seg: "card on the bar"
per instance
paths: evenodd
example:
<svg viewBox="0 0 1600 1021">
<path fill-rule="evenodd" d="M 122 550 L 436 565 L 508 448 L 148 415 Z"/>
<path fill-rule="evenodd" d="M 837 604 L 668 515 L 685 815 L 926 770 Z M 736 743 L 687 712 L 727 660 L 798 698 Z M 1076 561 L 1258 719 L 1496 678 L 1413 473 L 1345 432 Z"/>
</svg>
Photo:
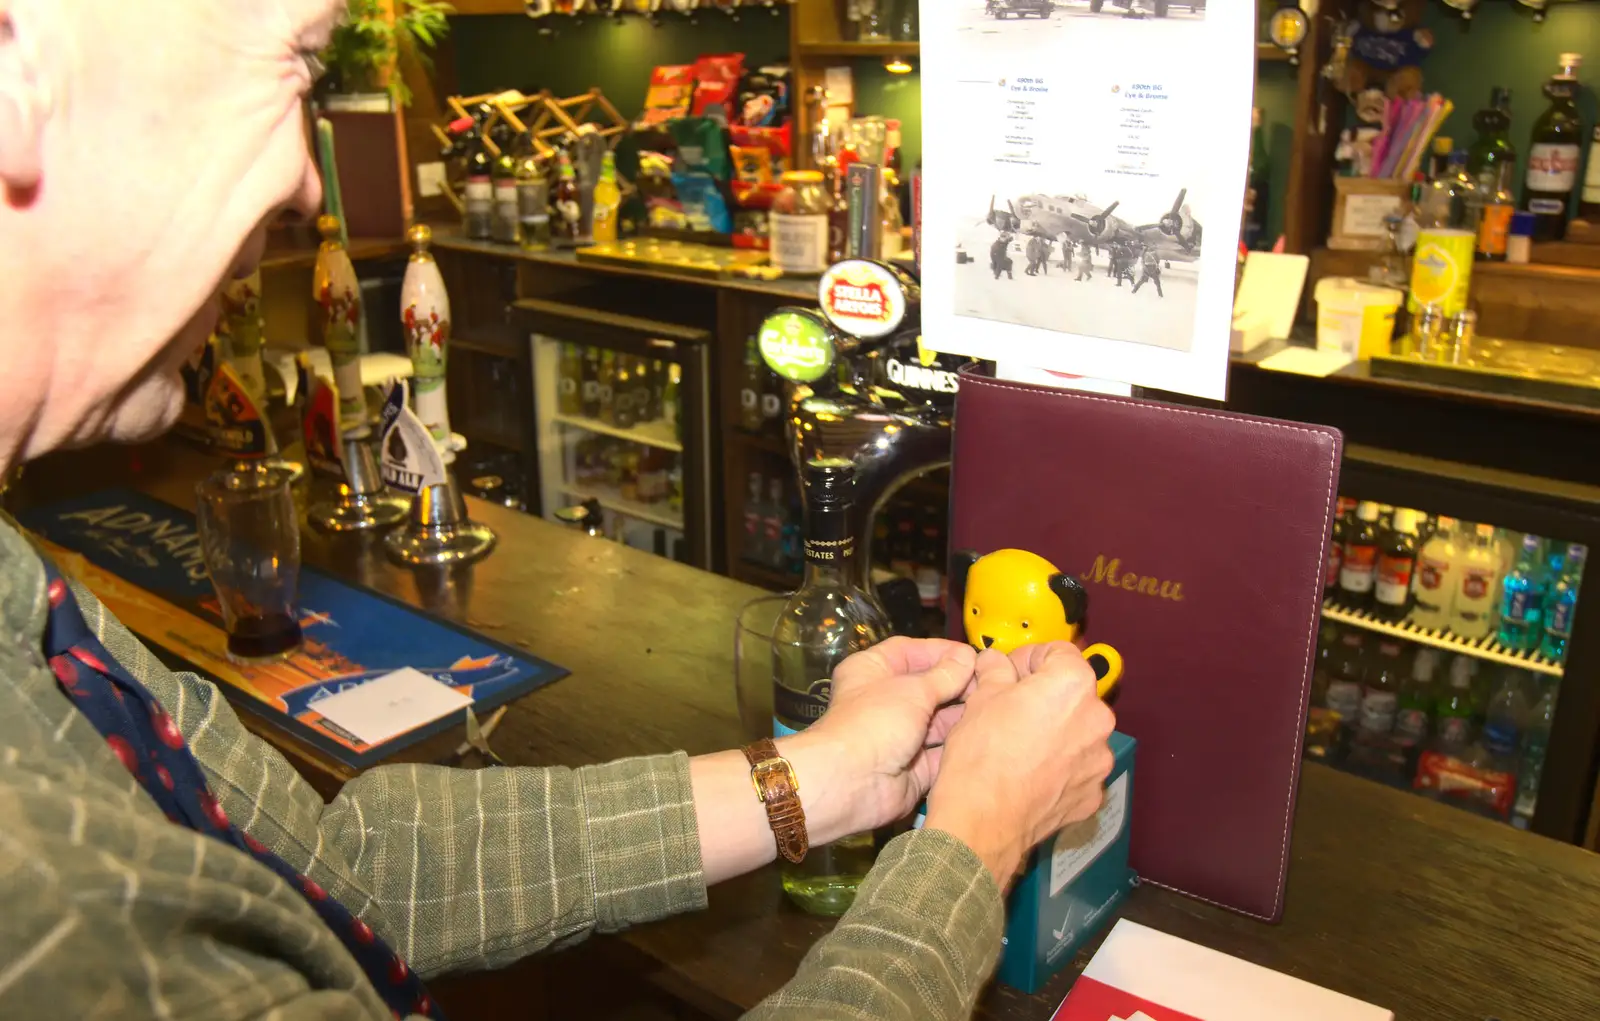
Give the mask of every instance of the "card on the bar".
<svg viewBox="0 0 1600 1021">
<path fill-rule="evenodd" d="M 228 659 L 220 605 L 206 571 L 193 514 L 132 490 L 109 490 L 32 509 L 18 517 L 64 571 L 77 577 L 131 630 L 153 648 L 218 682 L 239 708 L 262 717 L 349 767 L 362 769 L 459 722 L 459 713 L 422 722 L 382 740 L 366 740 L 319 713 L 321 700 L 410 666 L 467 697 L 478 712 L 489 710 L 566 675 L 565 669 L 371 590 L 304 566 L 300 572 L 299 605 L 305 644 L 282 663 L 240 665 Z"/>
<path fill-rule="evenodd" d="M 1004 547 L 1029 550 L 1076 579 L 1087 593 L 1087 641 L 1113 645 L 1125 662 L 1114 705 L 1120 730 L 1139 741 L 1130 862 L 1141 879 L 1270 921 L 1280 918 L 1323 585 L 1325 552 L 1334 519 L 1342 437 L 1333 429 L 994 379 L 969 369 L 961 375 L 953 450 L 950 548 L 985 554 Z"/>
</svg>

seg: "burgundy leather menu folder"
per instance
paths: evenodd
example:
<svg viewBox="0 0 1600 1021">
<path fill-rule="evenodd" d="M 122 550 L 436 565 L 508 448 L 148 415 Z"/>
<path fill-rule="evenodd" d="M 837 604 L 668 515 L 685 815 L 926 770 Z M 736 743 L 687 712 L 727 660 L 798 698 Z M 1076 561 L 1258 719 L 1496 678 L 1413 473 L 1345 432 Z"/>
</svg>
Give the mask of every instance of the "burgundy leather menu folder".
<svg viewBox="0 0 1600 1021">
<path fill-rule="evenodd" d="M 984 553 L 1007 547 L 1033 551 L 1079 579 L 1088 595 L 1086 639 L 1111 644 L 1124 658 L 1124 674 L 1114 702 L 1119 729 L 1139 740 L 1130 862 L 1143 880 L 1268 921 L 1281 917 L 1328 542 L 1334 520 L 1342 436 L 1334 429 L 995 380 L 969 369 L 961 375 L 954 437 L 950 549 Z"/>
</svg>

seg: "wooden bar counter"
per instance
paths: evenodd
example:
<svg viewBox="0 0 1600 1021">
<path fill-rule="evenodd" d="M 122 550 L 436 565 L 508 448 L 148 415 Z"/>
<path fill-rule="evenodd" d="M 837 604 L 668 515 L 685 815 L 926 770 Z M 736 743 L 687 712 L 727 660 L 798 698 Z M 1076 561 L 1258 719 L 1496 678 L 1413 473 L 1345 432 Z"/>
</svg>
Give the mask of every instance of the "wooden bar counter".
<svg viewBox="0 0 1600 1021">
<path fill-rule="evenodd" d="M 1285 919 L 1279 926 L 1262 924 L 1147 885 L 1133 892 L 1122 912 L 1131 919 L 1392 1009 L 1400 1019 L 1574 1021 L 1600 1015 L 1600 856 L 1310 764 L 1302 772 Z M 516 765 L 574 765 L 678 748 L 700 754 L 742 743 L 733 688 L 733 621 L 756 589 L 473 500 L 470 512 L 499 532 L 499 548 L 475 567 L 417 573 L 388 565 L 372 537 L 325 537 L 306 531 L 306 561 L 563 664 L 572 674 L 516 702 L 491 742 L 501 756 Z M 829 923 L 788 907 L 770 868 L 712 889 L 708 912 L 646 926 L 591 949 L 676 1002 L 671 1014 L 616 1013 L 612 1017 L 736 1017 L 783 983 Z M 129 483 L 173 503 L 190 508 L 194 481 L 216 463 L 174 444 L 61 456 L 30 467 L 9 499 L 15 504 Z M 1073 967 L 1032 998 L 994 986 L 980 1000 L 978 1017 L 1011 1021 L 1048 1018 L 1071 985 Z M 443 1003 L 485 1006 L 517 976 L 511 973 L 453 978 L 440 985 Z M 327 794 L 344 779 L 339 770 L 280 735 L 268 733 Z M 460 730 L 409 750 L 407 758 L 436 760 L 462 739 Z M 496 1018 L 535 1016 L 527 1000 L 517 1007 L 455 1011 Z"/>
</svg>

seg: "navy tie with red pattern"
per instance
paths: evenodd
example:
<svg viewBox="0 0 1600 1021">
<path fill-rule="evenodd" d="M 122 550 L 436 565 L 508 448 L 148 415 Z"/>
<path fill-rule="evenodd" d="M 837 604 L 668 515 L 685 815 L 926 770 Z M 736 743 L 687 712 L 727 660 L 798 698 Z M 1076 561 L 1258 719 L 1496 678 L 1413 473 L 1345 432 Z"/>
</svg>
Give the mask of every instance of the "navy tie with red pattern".
<svg viewBox="0 0 1600 1021">
<path fill-rule="evenodd" d="M 204 774 L 177 725 L 150 692 L 115 660 L 90 630 L 71 591 L 55 567 L 46 560 L 47 590 L 50 606 L 45 652 L 59 685 L 172 822 L 232 846 L 258 860 L 300 892 L 322 920 L 351 953 L 396 1018 L 416 1014 L 443 1020 L 443 1015 L 408 965 L 367 925 L 326 893 L 316 882 L 296 871 L 268 848 L 233 824 L 211 792 Z"/>
</svg>

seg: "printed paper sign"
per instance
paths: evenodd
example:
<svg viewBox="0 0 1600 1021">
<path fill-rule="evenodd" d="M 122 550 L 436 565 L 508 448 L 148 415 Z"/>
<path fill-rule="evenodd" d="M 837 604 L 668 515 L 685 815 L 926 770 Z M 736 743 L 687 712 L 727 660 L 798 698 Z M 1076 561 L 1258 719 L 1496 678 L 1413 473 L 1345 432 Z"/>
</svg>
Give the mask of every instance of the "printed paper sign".
<svg viewBox="0 0 1600 1021">
<path fill-rule="evenodd" d="M 447 479 L 445 466 L 427 428 L 406 403 L 406 387 L 404 381 L 397 380 L 390 387 L 380 417 L 382 430 L 381 451 L 381 475 L 386 485 L 417 495 L 429 486 L 445 484 Z"/>
<path fill-rule="evenodd" d="M 941 114 L 924 123 L 923 324 L 926 344 L 936 350 L 1219 399 L 1225 397 L 1234 277 L 1250 139 L 1255 40 L 1254 6 L 1235 4 L 1164 4 L 1162 16 L 1146 0 L 1058 2 L 1037 16 L 1022 17 L 1007 0 L 988 4 L 960 0 L 923 10 L 921 59 L 924 104 Z"/>
</svg>

